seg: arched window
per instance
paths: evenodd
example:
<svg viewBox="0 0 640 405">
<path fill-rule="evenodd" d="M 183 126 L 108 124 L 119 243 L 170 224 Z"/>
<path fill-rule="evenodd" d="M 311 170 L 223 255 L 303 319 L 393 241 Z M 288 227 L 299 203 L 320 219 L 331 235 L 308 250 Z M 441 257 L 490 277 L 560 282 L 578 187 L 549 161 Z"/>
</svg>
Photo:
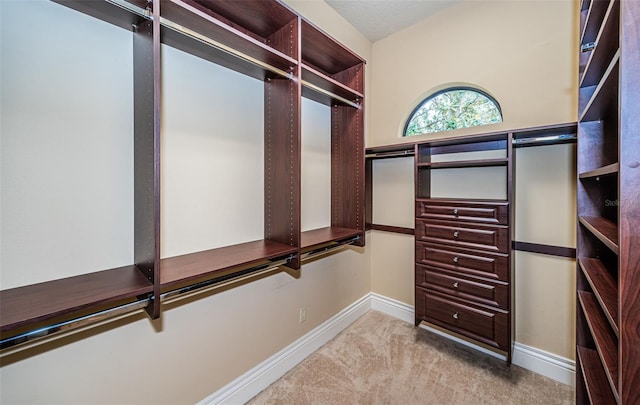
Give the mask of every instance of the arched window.
<svg viewBox="0 0 640 405">
<path fill-rule="evenodd" d="M 502 122 L 502 114 L 498 102 L 492 97 L 481 90 L 465 87 L 454 87 L 445 89 L 429 96 L 413 111 L 405 127 L 404 136 L 409 136 L 439 132 Z"/>
</svg>

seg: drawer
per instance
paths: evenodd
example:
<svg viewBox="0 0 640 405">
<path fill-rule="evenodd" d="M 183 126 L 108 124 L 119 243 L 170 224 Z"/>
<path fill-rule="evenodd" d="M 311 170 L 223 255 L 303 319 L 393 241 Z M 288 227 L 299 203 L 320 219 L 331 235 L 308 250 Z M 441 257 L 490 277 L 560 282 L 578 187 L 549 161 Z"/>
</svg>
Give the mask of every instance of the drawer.
<svg viewBox="0 0 640 405">
<path fill-rule="evenodd" d="M 509 282 L 509 255 L 505 254 L 479 251 L 419 242 L 416 242 L 416 263 L 444 269 L 453 272 L 459 272 L 487 278 L 505 281 Z"/>
<path fill-rule="evenodd" d="M 415 275 L 416 285 L 422 287 L 440 292 L 451 296 L 474 301 L 484 304 L 504 308 L 509 308 L 509 283 L 497 281 L 495 282 L 470 276 L 465 276 L 447 272 L 440 269 L 427 266 L 416 265 L 416 273 Z"/>
<path fill-rule="evenodd" d="M 509 253 L 509 228 L 502 225 L 490 225 L 467 223 L 463 223 L 451 221 L 440 221 L 416 219 L 416 241 L 440 243 L 456 246 L 474 249 L 481 249 L 504 253 Z"/>
<path fill-rule="evenodd" d="M 416 291 L 416 320 L 424 320 L 444 328 L 506 351 L 509 351 L 509 333 L 510 329 L 509 312 L 504 310 L 488 308 L 463 301 L 455 300 L 439 294 L 424 290 L 418 287 Z"/>
<path fill-rule="evenodd" d="M 500 201 L 492 202 L 475 201 L 464 202 L 449 200 L 436 200 L 428 199 L 426 200 L 417 200 L 415 210 L 417 218 L 421 218 L 473 222 L 508 225 L 509 213 L 509 203 Z"/>
</svg>

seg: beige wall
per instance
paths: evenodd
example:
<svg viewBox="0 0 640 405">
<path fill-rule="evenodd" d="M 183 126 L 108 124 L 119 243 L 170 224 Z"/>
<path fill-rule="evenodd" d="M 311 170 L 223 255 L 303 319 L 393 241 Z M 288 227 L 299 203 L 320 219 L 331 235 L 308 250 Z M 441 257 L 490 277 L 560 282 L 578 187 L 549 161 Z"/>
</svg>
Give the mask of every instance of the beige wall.
<svg viewBox="0 0 640 405">
<path fill-rule="evenodd" d="M 472 1 L 453 6 L 402 31 L 373 44 L 372 66 L 373 86 L 370 92 L 373 96 L 368 105 L 373 119 L 368 136 L 369 146 L 395 143 L 401 141 L 400 134 L 409 115 L 421 100 L 433 92 L 449 86 L 467 84 L 483 89 L 496 98 L 502 107 L 505 122 L 484 127 L 482 131 L 487 132 L 506 129 L 567 122 L 575 119 L 577 112 L 576 90 L 577 20 L 577 1 L 526 1 Z M 476 132 L 477 130 L 449 131 L 446 136 Z"/>
<path fill-rule="evenodd" d="M 49 1 L 0 2 L 2 17 L 2 250 L 2 288 L 7 288 L 109 267 L 132 261 L 132 167 L 131 35 L 125 31 L 83 15 Z M 370 292 L 369 250 L 352 248 L 305 264 L 298 274 L 279 273 L 214 293 L 202 294 L 181 303 L 165 305 L 161 320 L 152 322 L 140 314 L 32 349 L 0 357 L 0 403 L 140 403 L 157 404 L 196 403 L 263 361 L 366 294 Z M 177 51 L 164 48 L 163 63 L 169 74 L 164 77 L 163 123 L 162 256 L 166 256 L 260 238 L 262 233 L 262 83 L 239 75 Z M 303 105 L 303 155 L 307 157 L 303 167 L 303 227 L 309 228 L 329 223 L 329 166 L 322 164 L 328 158 L 328 107 L 304 100 Z M 323 3 L 298 3 L 316 23 L 368 59 L 369 43 Z M 114 231 L 94 239 L 89 226 Z M 25 19 L 44 29 L 24 32 Z M 299 324 L 299 308 L 306 307 L 307 321 Z M 71 102 L 73 108 L 59 112 L 55 106 Z M 69 257 L 77 257 L 79 266 L 68 268 Z M 49 215 L 59 205 L 65 217 Z M 37 264 L 18 266 L 21 257 Z M 105 90 L 110 97 L 91 97 Z M 68 69 L 68 57 L 78 69 Z M 46 241 L 44 251 L 33 249 Z M 29 219 L 28 228 L 17 229 Z M 29 218 L 40 211 L 44 217 Z M 91 51 L 97 46 L 106 54 Z M 67 208 L 78 197 L 80 202 Z"/>
</svg>

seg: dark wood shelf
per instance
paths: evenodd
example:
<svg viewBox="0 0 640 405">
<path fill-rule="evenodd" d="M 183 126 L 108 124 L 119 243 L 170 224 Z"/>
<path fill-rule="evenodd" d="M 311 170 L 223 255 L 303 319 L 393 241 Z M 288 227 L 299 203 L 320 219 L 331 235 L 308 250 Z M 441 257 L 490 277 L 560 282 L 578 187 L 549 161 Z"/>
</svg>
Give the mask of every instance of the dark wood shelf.
<svg viewBox="0 0 640 405">
<path fill-rule="evenodd" d="M 619 47 L 619 0 L 608 2 L 595 1 L 597 3 L 605 3 L 606 13 L 603 25 L 597 35 L 596 46 L 591 52 L 581 79 L 579 87 L 585 87 L 597 85 L 616 52 Z M 604 6 L 598 5 L 599 10 Z"/>
<path fill-rule="evenodd" d="M 589 284 L 593 290 L 594 294 L 600 305 L 616 336 L 619 336 L 618 317 L 618 290 L 613 278 L 609 273 L 600 260 L 592 258 L 578 258 L 579 265 Z"/>
<path fill-rule="evenodd" d="M 596 40 L 599 31 L 610 2 L 609 0 L 592 0 L 590 3 L 587 15 L 581 35 L 581 40 L 580 42 L 582 45 Z"/>
<path fill-rule="evenodd" d="M 132 32 L 134 24 L 136 26 L 144 13 L 144 9 L 139 7 L 140 2 L 132 1 L 127 1 L 131 4 L 132 10 L 127 10 L 112 3 L 102 0 L 91 1 L 81 0 L 52 0 L 54 2 L 99 19 L 110 23 Z"/>
<path fill-rule="evenodd" d="M 459 168 L 482 167 L 507 166 L 509 159 L 507 158 L 499 158 L 497 159 L 488 159 L 472 160 L 450 161 L 440 162 L 422 163 L 416 164 L 420 168 L 440 169 L 449 168 Z"/>
<path fill-rule="evenodd" d="M 36 324 L 66 315 L 72 316 L 80 311 L 146 295 L 153 293 L 153 284 L 133 265 L 122 267 L 56 280 L 4 290 L 0 291 L 0 309 L 1 313 L 0 332 L 9 333 L 16 329 Z"/>
<path fill-rule="evenodd" d="M 618 228 L 616 224 L 611 221 L 601 217 L 587 216 L 579 216 L 579 222 L 583 225 L 595 236 L 617 255 L 619 253 L 618 238 Z"/>
<path fill-rule="evenodd" d="M 577 353 L 580 366 L 580 371 L 584 377 L 584 381 L 589 399 L 591 404 L 606 405 L 613 405 L 617 403 L 615 398 L 612 393 L 606 376 L 597 352 L 581 346 L 577 346 Z"/>
<path fill-rule="evenodd" d="M 600 307 L 593 293 L 582 291 L 578 291 L 578 298 L 596 347 L 599 356 L 604 366 L 604 370 L 615 397 L 618 398 L 618 349 L 617 340 L 610 327 L 601 314 Z"/>
<path fill-rule="evenodd" d="M 160 263 L 161 285 L 162 292 L 170 291 L 175 287 L 204 278 L 212 278 L 227 271 L 244 266 L 258 265 L 274 259 L 283 258 L 297 253 L 297 248 L 268 240 L 260 240 L 193 253 L 162 259 Z"/>
<path fill-rule="evenodd" d="M 617 105 L 620 51 L 617 51 L 598 85 L 593 90 L 593 92 L 584 105 L 580 103 L 584 107 L 580 112 L 580 122 L 597 121 L 605 119 L 607 110 L 615 110 Z M 580 89 L 582 99 L 586 98 L 586 95 L 590 93 L 593 86 Z"/>
<path fill-rule="evenodd" d="M 301 233 L 301 252 L 303 253 L 314 249 L 328 243 L 336 242 L 360 235 L 362 232 L 358 230 L 336 227 L 326 227 L 308 231 L 306 231 Z"/>
<path fill-rule="evenodd" d="M 267 71 L 275 72 L 271 67 L 282 71 L 281 75 L 290 74 L 292 70 L 297 64 L 296 59 L 266 44 L 266 38 L 261 41 L 255 38 L 247 33 L 218 19 L 212 10 L 191 0 L 168 0 L 162 3 L 161 12 L 161 24 L 163 28 L 163 42 L 171 46 L 202 58 L 248 75 L 262 79 Z M 242 2 L 249 5 L 257 2 Z M 295 15 L 291 14 L 291 19 L 295 20 Z M 213 7 L 217 3 L 213 3 L 209 6 Z"/>
<path fill-rule="evenodd" d="M 366 62 L 347 48 L 333 39 L 328 35 L 308 21 L 303 19 L 301 36 L 302 40 L 302 60 L 303 64 L 321 72 L 330 77 Z M 358 90 L 363 89 L 349 86 Z"/>
<path fill-rule="evenodd" d="M 352 103 L 347 105 L 359 104 L 364 97 L 362 93 L 351 88 L 329 77 L 309 66 L 302 64 L 303 96 L 328 105 L 339 104 L 344 104 L 342 98 Z M 316 89 L 322 89 L 321 93 Z"/>
<path fill-rule="evenodd" d="M 579 178 L 584 179 L 593 178 L 601 176 L 606 176 L 616 174 L 618 174 L 619 170 L 619 163 L 615 163 L 585 172 L 579 174 Z"/>
</svg>

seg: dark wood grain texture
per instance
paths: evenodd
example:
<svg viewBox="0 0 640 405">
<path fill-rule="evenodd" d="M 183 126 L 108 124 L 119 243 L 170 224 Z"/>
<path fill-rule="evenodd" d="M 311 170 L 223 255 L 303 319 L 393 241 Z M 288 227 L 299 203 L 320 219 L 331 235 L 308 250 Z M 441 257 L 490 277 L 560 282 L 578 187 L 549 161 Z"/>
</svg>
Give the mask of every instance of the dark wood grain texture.
<svg viewBox="0 0 640 405">
<path fill-rule="evenodd" d="M 304 64 L 317 70 L 323 71 L 326 75 L 331 76 L 346 70 L 354 66 L 364 63 L 364 60 L 351 51 L 343 45 L 333 39 L 307 20 L 302 20 L 302 60 Z"/>
<path fill-rule="evenodd" d="M 602 217 L 582 216 L 579 219 L 580 224 L 584 225 L 588 230 L 617 255 L 619 253 L 618 240 L 618 227 L 612 222 Z"/>
<path fill-rule="evenodd" d="M 326 227 L 318 229 L 302 232 L 301 237 L 301 250 L 303 253 L 314 249 L 328 243 L 342 241 L 362 234 L 360 230 L 359 230 L 336 227 Z"/>
<path fill-rule="evenodd" d="M 510 229 L 506 226 L 464 223 L 449 221 L 428 220 L 416 219 L 416 241 L 438 243 L 455 246 L 473 249 L 478 249 L 504 253 L 509 253 Z"/>
<path fill-rule="evenodd" d="M 457 247 L 451 247 L 438 244 L 416 242 L 416 263 L 442 268 L 448 270 L 482 277 L 494 280 L 509 281 L 510 274 L 509 267 L 510 262 L 509 255 L 476 250 L 464 249 Z"/>
<path fill-rule="evenodd" d="M 264 239 L 273 241 L 296 247 L 300 245 L 301 203 L 301 149 L 300 136 L 301 132 L 300 105 L 300 82 L 276 78 L 265 81 L 264 140 L 265 138 L 264 163 L 265 178 L 264 187 Z M 291 264 L 292 268 L 297 269 L 301 265 L 296 257 Z"/>
<path fill-rule="evenodd" d="M 415 277 L 416 285 L 423 288 L 437 291 L 452 296 L 475 301 L 488 305 L 495 306 L 504 309 L 509 309 L 509 283 L 486 279 L 463 274 L 458 272 L 452 272 L 435 267 L 422 265 L 416 265 Z"/>
<path fill-rule="evenodd" d="M 371 224 L 371 229 L 374 230 L 387 232 L 394 233 L 410 235 L 414 235 L 415 231 L 413 228 L 402 227 L 386 225 L 376 224 Z"/>
<path fill-rule="evenodd" d="M 581 33 L 581 44 L 583 45 L 587 43 L 595 41 L 599 32 L 610 2 L 609 0 L 594 0 L 591 1 Z"/>
<path fill-rule="evenodd" d="M 621 55 L 617 52 L 606 70 L 602 79 L 597 86 L 585 87 L 580 88 L 579 93 L 579 101 L 580 121 L 585 122 L 601 120 L 604 116 L 614 121 L 615 113 L 618 107 L 619 56 Z"/>
<path fill-rule="evenodd" d="M 420 318 L 434 324 L 471 338 L 504 351 L 510 351 L 510 346 L 507 320 L 509 312 L 444 295 L 432 291 L 424 290 L 420 287 L 416 287 L 416 312 Z"/>
<path fill-rule="evenodd" d="M 618 174 L 619 170 L 619 163 L 613 163 L 608 165 L 591 170 L 585 172 L 579 173 L 579 178 L 581 179 L 596 178 L 594 177 L 613 175 Z"/>
<path fill-rule="evenodd" d="M 619 46 L 619 26 L 620 4 L 618 0 L 604 2 L 600 1 L 596 3 L 605 5 L 606 13 L 603 24 L 597 34 L 596 46 L 591 52 L 581 79 L 580 87 L 597 85 Z M 597 8 L 600 10 L 602 6 Z"/>
<path fill-rule="evenodd" d="M 588 395 L 588 399 L 592 404 L 605 405 L 613 405 L 617 403 L 610 388 L 600 360 L 596 351 L 584 347 L 578 346 L 577 352 L 579 367 L 579 371 L 583 378 L 585 389 Z M 583 398 L 586 403 L 587 398 Z"/>
<path fill-rule="evenodd" d="M 527 242 L 513 241 L 512 246 L 513 250 L 542 254 L 561 257 L 574 258 L 576 257 L 576 249 L 567 247 L 557 246 Z"/>
<path fill-rule="evenodd" d="M 479 222 L 491 224 L 496 224 L 507 225 L 509 213 L 508 209 L 509 203 L 505 201 L 501 202 L 489 202 L 478 200 L 472 200 L 466 201 L 447 199 L 418 199 L 416 202 L 416 207 L 415 211 L 418 218 L 423 218 L 460 221 L 469 222 Z"/>
<path fill-rule="evenodd" d="M 618 289 L 616 284 L 611 275 L 600 260 L 592 258 L 578 258 L 578 265 L 592 289 L 595 296 L 601 307 L 615 334 L 619 336 L 618 315 Z"/>
<path fill-rule="evenodd" d="M 599 305 L 593 293 L 582 291 L 578 291 L 578 299 L 583 311 L 597 351 L 603 365 L 605 373 L 610 384 L 615 397 L 618 398 L 618 342 L 610 327 L 599 309 Z"/>
<path fill-rule="evenodd" d="M 11 330 L 66 315 L 72 317 L 75 312 L 116 302 L 126 299 L 134 299 L 139 296 L 146 296 L 153 293 L 153 285 L 135 266 L 131 265 L 107 270 L 0 291 L 0 332 L 10 334 Z"/>
<path fill-rule="evenodd" d="M 346 85 L 304 64 L 302 66 L 302 73 L 303 87 L 307 82 L 333 94 L 351 101 L 358 104 L 364 97 L 361 92 L 349 87 Z M 333 98 L 333 102 L 340 102 Z M 358 66 L 359 69 L 363 69 L 363 67 Z M 310 90 L 313 91 L 312 87 Z"/>
<path fill-rule="evenodd" d="M 461 168 L 484 167 L 507 166 L 508 160 L 507 158 L 499 158 L 497 159 L 469 160 L 439 162 L 421 163 L 417 166 L 421 167 L 434 169 L 443 168 Z"/>
<path fill-rule="evenodd" d="M 620 110 L 620 149 L 619 200 L 619 287 L 620 337 L 619 341 L 620 399 L 624 404 L 640 403 L 640 312 L 640 230 L 640 138 L 638 130 L 640 126 L 640 64 L 640 3 L 636 1 L 621 1 L 621 39 Z"/>
<path fill-rule="evenodd" d="M 52 0 L 52 1 L 80 12 L 94 17 L 100 20 L 105 21 L 130 31 L 139 21 L 139 16 L 116 5 L 102 0 L 89 1 L 85 0 Z M 142 4 L 138 1 L 131 1 L 132 4 L 135 4 L 143 10 L 146 5 Z"/>
<path fill-rule="evenodd" d="M 205 278 L 211 278 L 222 272 L 242 266 L 255 265 L 263 263 L 267 261 L 285 257 L 297 253 L 297 248 L 285 244 L 267 240 L 262 240 L 235 245 L 162 259 L 160 263 L 161 271 L 161 287 L 163 292 L 169 291 L 178 285 Z"/>
</svg>

